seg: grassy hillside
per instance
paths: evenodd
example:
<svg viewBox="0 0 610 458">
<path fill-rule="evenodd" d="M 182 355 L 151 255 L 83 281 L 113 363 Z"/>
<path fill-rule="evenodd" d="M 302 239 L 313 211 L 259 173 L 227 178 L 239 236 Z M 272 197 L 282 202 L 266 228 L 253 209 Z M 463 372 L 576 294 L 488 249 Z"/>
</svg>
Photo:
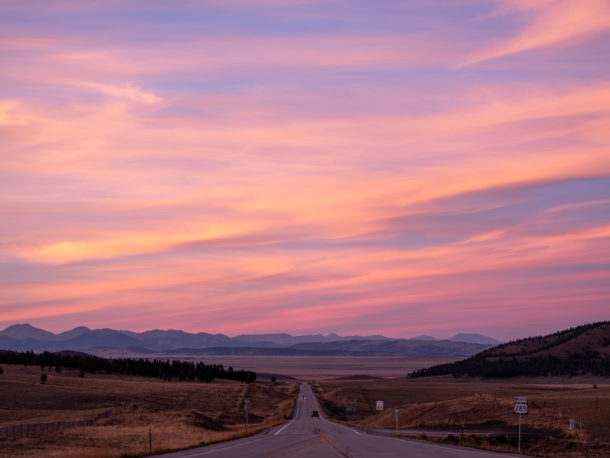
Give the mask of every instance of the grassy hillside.
<svg viewBox="0 0 610 458">
<path fill-rule="evenodd" d="M 491 348 L 464 360 L 418 370 L 409 375 L 413 377 L 421 377 L 443 375 L 496 377 L 525 376 L 572 376 L 588 374 L 602 376 L 610 376 L 610 321 L 583 325 L 544 336 L 532 337 L 511 342 Z"/>
</svg>

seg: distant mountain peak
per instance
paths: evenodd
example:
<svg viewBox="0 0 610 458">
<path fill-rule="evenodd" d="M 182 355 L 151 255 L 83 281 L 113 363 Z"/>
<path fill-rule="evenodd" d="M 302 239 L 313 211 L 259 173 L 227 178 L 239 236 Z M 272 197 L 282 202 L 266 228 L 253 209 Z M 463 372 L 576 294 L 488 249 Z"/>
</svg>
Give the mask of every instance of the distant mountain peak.
<svg viewBox="0 0 610 458">
<path fill-rule="evenodd" d="M 502 344 L 503 342 L 491 337 L 486 336 L 481 334 L 471 333 L 459 333 L 448 339 L 446 339 L 454 342 L 475 343 L 487 345 L 495 345 Z"/>
<path fill-rule="evenodd" d="M 2 331 L 0 332 L 5 333 L 8 331 L 21 330 L 42 330 L 40 329 L 35 327 L 28 323 L 17 323 L 6 328 Z"/>
<path fill-rule="evenodd" d="M 408 340 L 420 340 L 429 341 L 433 341 L 440 340 L 430 335 L 420 335 L 411 338 Z"/>
<path fill-rule="evenodd" d="M 6 328 L 0 332 L 2 335 L 18 339 L 34 339 L 46 341 L 54 338 L 55 334 L 33 326 L 28 323 L 24 323 L 20 324 L 15 324 Z"/>
<path fill-rule="evenodd" d="M 91 332 L 91 329 L 87 327 L 83 326 L 80 326 L 76 327 L 71 330 L 63 332 L 55 336 L 59 340 L 67 340 L 78 337 L 78 336 Z"/>
</svg>

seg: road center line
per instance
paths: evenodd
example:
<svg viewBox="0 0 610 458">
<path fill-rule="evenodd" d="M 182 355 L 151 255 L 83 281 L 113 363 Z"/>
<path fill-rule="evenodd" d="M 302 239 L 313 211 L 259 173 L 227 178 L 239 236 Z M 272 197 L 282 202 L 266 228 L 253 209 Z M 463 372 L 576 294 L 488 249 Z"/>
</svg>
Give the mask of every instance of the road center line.
<svg viewBox="0 0 610 458">
<path fill-rule="evenodd" d="M 311 424 L 318 435 L 332 447 L 338 452 L 345 458 L 352 458 L 347 453 L 342 450 L 335 444 L 322 433 L 319 428 L 314 425 L 311 420 L 310 418 L 309 420 L 310 424 Z"/>
<path fill-rule="evenodd" d="M 276 455 L 271 456 L 270 458 L 277 458 L 299 451 L 312 447 L 324 442 L 324 441 L 325 440 L 321 439 L 319 441 L 297 448 L 285 451 Z"/>
</svg>

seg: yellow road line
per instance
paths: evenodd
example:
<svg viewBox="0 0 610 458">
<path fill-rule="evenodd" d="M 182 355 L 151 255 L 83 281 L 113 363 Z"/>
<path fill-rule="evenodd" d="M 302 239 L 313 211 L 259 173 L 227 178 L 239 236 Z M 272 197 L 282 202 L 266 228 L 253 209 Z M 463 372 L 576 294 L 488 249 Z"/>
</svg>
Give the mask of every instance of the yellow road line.
<svg viewBox="0 0 610 458">
<path fill-rule="evenodd" d="M 339 453 L 345 458 L 352 458 L 347 453 L 342 450 L 335 444 L 322 433 L 319 428 L 312 424 L 311 419 L 309 419 L 310 425 L 311 423 L 313 427 L 317 434 L 321 436 L 323 439 L 325 441 Z"/>
<path fill-rule="evenodd" d="M 297 448 L 289 450 L 286 451 L 272 456 L 269 458 L 277 458 L 283 456 L 312 447 L 321 443 L 325 441 L 322 440 L 317 441 L 317 442 Z"/>
</svg>

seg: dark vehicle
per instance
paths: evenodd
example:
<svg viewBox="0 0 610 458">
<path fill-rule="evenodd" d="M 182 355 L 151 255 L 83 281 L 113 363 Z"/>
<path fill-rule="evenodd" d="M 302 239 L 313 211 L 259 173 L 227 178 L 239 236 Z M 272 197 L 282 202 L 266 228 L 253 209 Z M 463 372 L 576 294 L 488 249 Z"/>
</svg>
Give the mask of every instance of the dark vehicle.
<svg viewBox="0 0 610 458">
<path fill-rule="evenodd" d="M 314 417 L 320 417 L 319 412 L 317 410 L 313 410 L 311 416 Z"/>
</svg>

